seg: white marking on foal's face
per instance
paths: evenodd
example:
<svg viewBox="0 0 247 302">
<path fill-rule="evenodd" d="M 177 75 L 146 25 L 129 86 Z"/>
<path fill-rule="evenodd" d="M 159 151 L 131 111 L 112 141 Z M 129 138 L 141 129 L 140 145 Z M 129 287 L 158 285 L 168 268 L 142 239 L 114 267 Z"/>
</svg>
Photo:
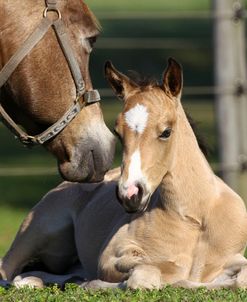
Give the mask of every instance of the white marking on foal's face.
<svg viewBox="0 0 247 302">
<path fill-rule="evenodd" d="M 129 110 L 129 111 L 125 113 L 125 120 L 130 129 L 141 134 L 143 133 L 147 125 L 148 115 L 147 109 L 145 106 L 138 104 L 133 108 Z"/>
<path fill-rule="evenodd" d="M 129 169 L 128 174 L 128 178 L 127 183 L 130 184 L 134 183 L 143 179 L 143 174 L 141 168 L 141 158 L 139 149 L 137 149 L 132 155 L 130 161 Z"/>
</svg>

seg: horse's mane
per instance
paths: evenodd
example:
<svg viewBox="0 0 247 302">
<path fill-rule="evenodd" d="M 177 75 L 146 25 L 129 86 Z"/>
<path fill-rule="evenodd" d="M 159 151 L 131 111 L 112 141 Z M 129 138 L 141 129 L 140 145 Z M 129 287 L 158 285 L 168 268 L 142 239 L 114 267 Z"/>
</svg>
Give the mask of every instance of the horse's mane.
<svg viewBox="0 0 247 302">
<path fill-rule="evenodd" d="M 128 72 L 128 74 L 131 80 L 132 80 L 140 87 L 143 92 L 151 87 L 160 87 L 160 83 L 152 76 L 145 76 L 145 77 L 139 74 L 138 72 L 132 70 Z M 185 110 L 186 116 L 195 135 L 199 146 L 201 150 L 206 157 L 210 154 L 209 150 L 210 150 L 208 145 L 202 134 L 199 132 L 198 128 L 198 124 Z"/>
<path fill-rule="evenodd" d="M 198 122 L 197 122 L 192 118 L 189 113 L 185 111 L 186 115 L 187 118 L 193 131 L 195 135 L 199 146 L 203 154 L 207 157 L 209 156 L 210 150 L 210 149 L 204 137 L 200 132 L 198 129 Z"/>
</svg>

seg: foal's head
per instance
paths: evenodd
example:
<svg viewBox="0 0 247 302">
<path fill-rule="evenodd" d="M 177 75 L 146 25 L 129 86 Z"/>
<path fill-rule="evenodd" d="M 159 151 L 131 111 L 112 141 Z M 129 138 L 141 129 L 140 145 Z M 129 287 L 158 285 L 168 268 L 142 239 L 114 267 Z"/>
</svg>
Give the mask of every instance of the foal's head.
<svg viewBox="0 0 247 302">
<path fill-rule="evenodd" d="M 181 93 L 182 85 L 182 71 L 180 66 L 174 59 L 169 59 L 169 64 L 164 74 L 160 86 L 156 83 L 142 86 L 138 84 L 116 70 L 110 62 L 106 63 L 106 76 L 118 97 L 124 100 L 124 108 L 117 118 L 115 130 L 122 142 L 123 146 L 123 156 L 121 176 L 119 183 L 119 197 L 125 209 L 129 212 L 144 211 L 148 205 L 151 196 L 161 182 L 173 163 L 174 149 L 176 142 L 177 108 Z"/>
<path fill-rule="evenodd" d="M 23 126 L 29 135 L 37 135 L 59 120 L 72 105 L 76 97 L 76 88 L 67 62 L 53 30 L 49 29 L 47 33 L 34 48 L 24 59 L 15 71 L 4 88 L 4 92 L 1 96 L 1 103 L 15 122 Z M 99 103 L 96 103 L 85 107 L 67 127 L 54 138 L 45 143 L 45 147 L 57 157 L 60 172 L 65 179 L 72 181 L 97 181 L 102 180 L 104 174 L 111 166 L 114 151 L 113 136 L 105 125 Z M 22 0 L 18 1 L 0 1 L 0 69 L 6 64 L 9 59 L 20 47 L 42 20 L 45 6 L 45 1 Z M 68 39 L 78 64 L 85 83 L 86 91 L 93 90 L 89 71 L 89 59 L 94 43 L 99 32 L 99 26 L 93 14 L 82 0 L 72 0 L 66 1 L 58 0 L 57 4 L 68 35 Z M 48 12 L 49 18 L 57 18 L 56 13 Z"/>
</svg>

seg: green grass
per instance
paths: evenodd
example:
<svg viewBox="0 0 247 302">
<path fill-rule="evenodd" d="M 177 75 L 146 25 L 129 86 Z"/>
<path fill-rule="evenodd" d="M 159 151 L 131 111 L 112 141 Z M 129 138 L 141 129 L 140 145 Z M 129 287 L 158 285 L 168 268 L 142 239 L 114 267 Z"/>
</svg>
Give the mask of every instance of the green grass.
<svg viewBox="0 0 247 302">
<path fill-rule="evenodd" d="M 0 255 L 4 255 L 4 254 L 9 247 L 15 236 L 17 230 L 23 219 L 26 215 L 28 211 L 27 209 L 17 209 L 17 207 L 14 211 L 13 208 L 6 206 L 2 206 L 1 204 L 0 209 Z"/>
<path fill-rule="evenodd" d="M 151 302 L 149 301 L 158 302 L 222 302 L 226 301 L 233 302 L 242 302 L 247 301 L 247 291 L 238 289 L 234 291 L 224 289 L 222 290 L 215 290 L 209 291 L 203 288 L 196 290 L 189 290 L 178 288 L 173 288 L 169 286 L 159 291 L 155 290 L 150 291 L 144 290 L 127 291 L 117 290 L 100 290 L 96 291 L 92 290 L 84 290 L 77 286 L 73 285 L 67 285 L 65 291 L 61 291 L 56 287 L 49 287 L 51 288 L 33 290 L 26 288 L 18 290 L 13 288 L 8 290 L 0 289 L 0 301 L 9 302 L 15 301 L 26 302 L 54 302 L 66 301 L 70 302 L 72 301 L 81 302 L 102 302 L 100 301 L 109 302 Z"/>
</svg>

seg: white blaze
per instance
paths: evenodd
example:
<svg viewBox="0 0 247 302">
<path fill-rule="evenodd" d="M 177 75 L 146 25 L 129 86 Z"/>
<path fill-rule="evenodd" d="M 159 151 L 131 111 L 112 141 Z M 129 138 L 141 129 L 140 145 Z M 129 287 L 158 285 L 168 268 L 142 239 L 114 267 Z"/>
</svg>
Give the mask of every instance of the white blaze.
<svg viewBox="0 0 247 302">
<path fill-rule="evenodd" d="M 141 134 L 143 133 L 146 127 L 148 118 L 148 113 L 146 107 L 142 105 L 138 104 L 133 108 L 129 110 L 129 111 L 125 113 L 125 120 L 130 129 Z"/>
<path fill-rule="evenodd" d="M 143 174 L 141 168 L 141 158 L 139 149 L 137 149 L 132 155 L 130 161 L 128 177 L 127 184 L 129 184 L 129 185 L 135 182 L 136 181 L 141 181 L 139 180 L 143 179 Z"/>
</svg>

